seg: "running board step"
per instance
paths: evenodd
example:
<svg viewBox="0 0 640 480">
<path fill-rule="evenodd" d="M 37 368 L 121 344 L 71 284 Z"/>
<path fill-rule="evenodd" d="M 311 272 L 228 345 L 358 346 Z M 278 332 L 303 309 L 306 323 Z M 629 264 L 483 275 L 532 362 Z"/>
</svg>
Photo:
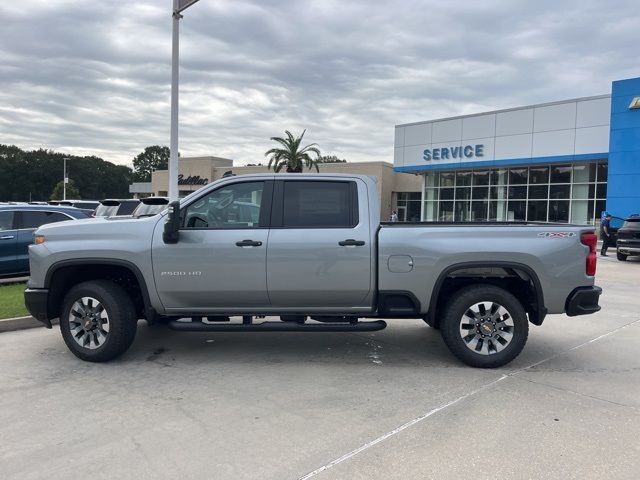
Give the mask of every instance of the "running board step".
<svg viewBox="0 0 640 480">
<path fill-rule="evenodd" d="M 298 324 L 293 322 L 269 321 L 259 323 L 243 324 L 206 324 L 198 321 L 184 322 L 173 320 L 168 323 L 168 327 L 173 330 L 181 331 L 204 332 L 230 332 L 253 331 L 275 331 L 298 332 L 338 332 L 361 331 L 375 331 L 384 329 L 387 325 L 385 321 L 380 320 L 376 321 L 351 323 L 324 323 L 318 324 L 312 323 L 306 324 Z"/>
</svg>

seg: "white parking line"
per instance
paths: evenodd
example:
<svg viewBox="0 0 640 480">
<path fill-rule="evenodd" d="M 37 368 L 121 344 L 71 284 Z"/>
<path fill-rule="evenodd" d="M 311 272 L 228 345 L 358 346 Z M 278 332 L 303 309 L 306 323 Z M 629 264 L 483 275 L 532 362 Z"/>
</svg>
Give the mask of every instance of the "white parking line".
<svg viewBox="0 0 640 480">
<path fill-rule="evenodd" d="M 377 444 L 426 419 L 433 415 L 454 405 L 506 379 L 519 374 L 525 371 L 557 357 L 583 347 L 607 337 L 621 330 L 639 322 L 639 319 L 628 323 L 599 336 L 527 366 L 513 371 L 498 378 L 472 391 L 433 409 L 372 440 L 332 461 L 301 477 L 297 480 L 307 480 L 353 457 Z"/>
</svg>

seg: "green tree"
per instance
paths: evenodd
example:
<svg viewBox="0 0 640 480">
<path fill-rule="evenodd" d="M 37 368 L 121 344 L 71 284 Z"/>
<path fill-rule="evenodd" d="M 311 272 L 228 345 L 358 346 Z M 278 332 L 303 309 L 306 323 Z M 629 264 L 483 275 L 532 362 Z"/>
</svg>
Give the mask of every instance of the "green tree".
<svg viewBox="0 0 640 480">
<path fill-rule="evenodd" d="M 305 129 L 299 137 L 295 137 L 287 129 L 285 132 L 287 138 L 277 137 L 272 137 L 269 139 L 280 144 L 282 148 L 273 148 L 264 153 L 266 157 L 270 157 L 268 167 L 269 169 L 273 168 L 274 172 L 280 172 L 284 167 L 288 173 L 302 173 L 304 165 L 309 169 L 315 167 L 316 171 L 319 171 L 317 160 L 321 155 L 320 151 L 315 143 L 301 147 L 300 145 L 306 131 Z M 316 158 L 311 158 L 313 154 Z"/>
<path fill-rule="evenodd" d="M 81 199 L 80 190 L 74 185 L 73 180 L 69 179 L 66 189 L 66 199 Z M 62 200 L 63 198 L 64 188 L 63 181 L 59 181 L 55 186 L 50 196 L 50 200 Z"/>
<path fill-rule="evenodd" d="M 43 201 L 48 200 L 57 183 L 62 179 L 64 158 L 68 158 L 67 165 L 68 177 L 74 181 L 75 186 L 85 199 L 98 200 L 105 198 L 129 198 L 129 186 L 132 180 L 132 169 L 124 165 L 117 165 L 94 156 L 80 157 L 43 149 L 24 151 L 18 147 L 0 144 L 0 201 Z"/>
<path fill-rule="evenodd" d="M 155 145 L 147 147 L 133 159 L 134 175 L 135 180 L 141 182 L 147 182 L 151 181 L 151 175 L 154 170 L 166 170 L 168 167 L 168 163 L 170 155 L 170 151 L 169 147 Z"/>
</svg>

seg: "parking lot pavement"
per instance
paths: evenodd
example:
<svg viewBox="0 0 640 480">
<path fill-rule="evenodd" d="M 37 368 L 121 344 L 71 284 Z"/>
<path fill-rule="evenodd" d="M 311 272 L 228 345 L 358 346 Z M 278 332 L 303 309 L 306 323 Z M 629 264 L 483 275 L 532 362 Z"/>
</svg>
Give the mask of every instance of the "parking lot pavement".
<svg viewBox="0 0 640 480">
<path fill-rule="evenodd" d="M 640 464 L 640 310 L 640 261 L 617 262 L 610 256 L 600 260 L 598 282 L 604 289 L 601 313 L 583 317 L 549 316 L 542 327 L 532 327 L 524 353 L 508 366 L 497 370 L 477 370 L 462 365 L 445 348 L 438 333 L 420 321 L 394 320 L 386 330 L 369 334 L 249 333 L 177 333 L 141 324 L 135 343 L 126 355 L 106 365 L 80 362 L 67 351 L 56 327 L 0 334 L 0 463 L 4 478 L 239 479 L 304 479 L 525 478 L 636 478 Z"/>
</svg>

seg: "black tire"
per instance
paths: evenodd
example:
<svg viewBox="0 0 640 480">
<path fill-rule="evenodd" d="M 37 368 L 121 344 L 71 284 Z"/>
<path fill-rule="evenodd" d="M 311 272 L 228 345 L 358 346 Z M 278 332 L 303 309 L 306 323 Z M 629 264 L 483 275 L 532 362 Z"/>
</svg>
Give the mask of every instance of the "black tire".
<svg viewBox="0 0 640 480">
<path fill-rule="evenodd" d="M 516 297 L 506 290 L 492 285 L 482 284 L 465 287 L 455 292 L 444 308 L 440 323 L 441 332 L 444 342 L 453 354 L 469 366 L 483 368 L 494 368 L 502 366 L 508 363 L 518 356 L 525 346 L 528 335 L 528 321 L 525 310 Z M 492 302 L 506 308 L 514 327 L 509 327 L 512 337 L 505 347 L 500 351 L 495 348 L 496 342 L 492 340 L 487 343 L 489 352 L 493 345 L 493 352 L 489 354 L 479 353 L 468 347 L 461 333 L 461 325 L 463 316 L 475 305 L 483 302 Z M 480 340 L 475 344 L 484 343 L 484 340 Z M 496 335 L 503 335 L 496 330 Z"/>
<path fill-rule="evenodd" d="M 112 282 L 105 280 L 96 280 L 80 283 L 71 288 L 65 297 L 60 314 L 60 328 L 64 341 L 73 354 L 83 360 L 93 362 L 104 362 L 116 358 L 129 348 L 135 337 L 137 326 L 137 317 L 132 300 L 122 287 Z M 69 319 L 72 314 L 71 310 L 75 302 L 84 297 L 91 297 L 96 299 L 103 307 L 108 316 L 109 329 L 106 337 L 99 346 L 92 348 L 80 345 L 72 333 L 72 323 Z"/>
<path fill-rule="evenodd" d="M 618 251 L 616 251 L 616 255 L 618 260 L 621 261 L 626 261 L 628 257 L 629 256 Z"/>
</svg>

